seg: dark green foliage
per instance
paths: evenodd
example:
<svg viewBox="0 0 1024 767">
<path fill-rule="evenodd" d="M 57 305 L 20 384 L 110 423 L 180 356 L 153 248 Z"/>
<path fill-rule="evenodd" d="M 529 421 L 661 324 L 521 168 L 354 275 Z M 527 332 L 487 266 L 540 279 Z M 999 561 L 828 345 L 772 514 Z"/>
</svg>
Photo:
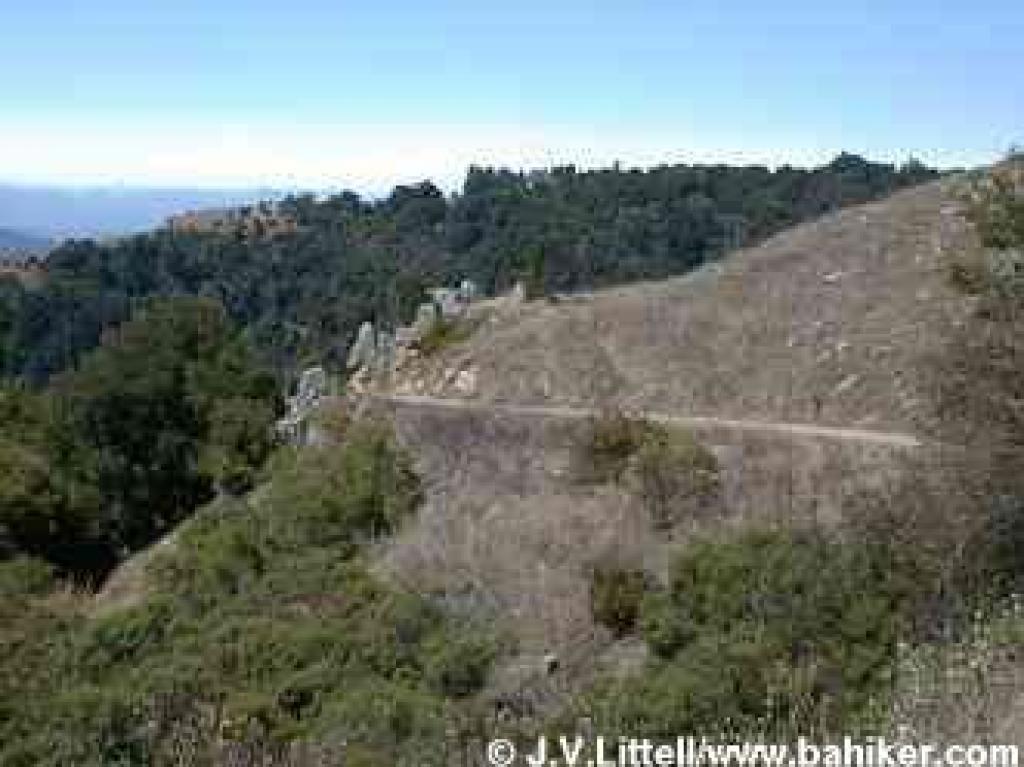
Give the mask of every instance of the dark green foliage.
<svg viewBox="0 0 1024 767">
<path fill-rule="evenodd" d="M 782 653 L 768 642 L 752 637 L 738 637 L 727 643 L 717 634 L 695 640 L 686 653 L 670 662 L 658 663 L 641 675 L 621 680 L 611 680 L 600 683 L 583 706 L 581 713 L 592 714 L 599 731 L 629 733 L 673 742 L 680 733 L 712 733 L 716 736 L 734 733 L 748 736 L 768 731 L 769 688 L 784 685 L 795 687 L 793 698 L 799 696 L 798 680 L 778 659 Z M 791 711 L 775 709 L 782 718 Z"/>
<path fill-rule="evenodd" d="M 718 462 L 715 456 L 686 431 L 678 428 L 657 428 L 649 430 L 633 459 L 633 469 L 639 495 L 658 528 L 667 529 L 679 522 L 697 517 L 720 508 L 720 487 Z"/>
<path fill-rule="evenodd" d="M 639 617 L 639 628 L 651 651 L 659 658 L 670 658 L 696 638 L 697 627 L 692 617 L 687 612 L 685 608 L 666 591 L 659 590 L 646 593 L 640 606 Z"/>
<path fill-rule="evenodd" d="M 418 348 L 423 355 L 428 356 L 435 354 L 444 349 L 467 340 L 473 333 L 478 325 L 474 321 L 467 319 L 452 320 L 448 319 L 439 319 L 423 337 L 418 341 Z"/>
<path fill-rule="evenodd" d="M 256 370 L 218 303 L 202 299 L 179 299 L 151 305 L 129 322 L 112 331 L 98 349 L 85 358 L 79 368 L 56 381 L 66 427 L 86 444 L 104 512 L 103 531 L 117 549 L 131 551 L 147 544 L 209 498 L 218 483 L 232 476 L 235 465 L 258 467 L 269 451 L 275 389 L 274 380 Z"/>
<path fill-rule="evenodd" d="M 719 464 L 713 454 L 684 429 L 667 427 L 613 410 L 592 419 L 585 434 L 577 456 L 577 477 L 586 482 L 623 482 L 632 487 L 649 512 L 656 528 L 668 529 L 679 523 L 720 508 Z"/>
<path fill-rule="evenodd" d="M 977 196 L 970 207 L 969 213 L 981 236 L 983 246 L 996 250 L 1019 249 L 1024 245 L 1024 192 L 1021 188 L 1022 178 L 1022 168 L 1021 161 L 1017 160 L 1004 169 L 993 172 L 987 180 L 987 185 L 978 190 Z"/>
<path fill-rule="evenodd" d="M 638 570 L 625 569 L 617 566 L 603 564 L 595 567 L 591 573 L 590 592 L 591 612 L 596 622 L 609 628 L 615 636 L 622 637 L 633 632 L 640 614 L 641 603 L 644 597 L 648 582 L 647 574 Z"/>
<path fill-rule="evenodd" d="M 7 416 L 0 425 L 0 463 L 7 479 L 0 491 L 0 546 L 44 557 L 75 573 L 99 576 L 125 554 L 145 546 L 212 497 L 216 488 L 241 491 L 271 450 L 271 429 L 277 400 L 275 380 L 259 370 L 218 304 L 206 299 L 181 299 L 152 303 L 131 320 L 108 332 L 101 346 L 83 358 L 78 368 L 55 379 L 47 393 L 34 394 L 12 389 L 3 391 L 0 407 Z"/>
<path fill-rule="evenodd" d="M 65 566 L 73 559 L 86 570 L 109 567 L 110 555 L 96 540 L 96 518 L 99 501 L 99 493 L 87 474 L 72 469 L 82 465 L 84 451 L 74 436 L 62 428 L 58 409 L 53 396 L 0 386 L 0 477 L 0 559 L 21 554 L 40 557 Z"/>
<path fill-rule="evenodd" d="M 830 541 L 814 534 L 751 532 L 722 542 L 699 541 L 687 546 L 673 565 L 670 585 L 665 591 L 649 591 L 640 601 L 639 625 L 655 656 L 647 672 L 631 680 L 602 686 L 583 705 L 607 731 L 673 736 L 681 732 L 718 732 L 729 723 L 748 732 L 781 725 L 806 710 L 823 712 L 831 726 L 852 725 L 874 698 L 883 698 L 891 682 L 897 628 L 895 598 L 881 565 L 863 545 Z M 630 604 L 634 604 L 635 589 L 630 589 Z"/>
<path fill-rule="evenodd" d="M 65 765 L 174 764 L 169 749 L 176 736 L 197 743 L 197 764 L 226 764 L 224 748 L 248 748 L 260 756 L 278 752 L 291 741 L 349 743 L 352 751 L 385 764 L 431 764 L 452 708 L 483 685 L 497 646 L 485 631 L 449 619 L 430 602 L 382 583 L 364 566 L 357 541 L 392 529 L 413 511 L 420 495 L 407 461 L 383 427 L 355 425 L 339 448 L 282 454 L 269 470 L 267 486 L 249 500 L 221 498 L 183 525 L 176 540 L 150 566 L 151 595 L 131 606 L 94 617 L 62 617 L 34 595 L 46 588 L 45 572 L 25 561 L 0 565 L 0 589 L 18 589 L 21 607 L 0 622 L 0 724 L 0 764 Z"/>
<path fill-rule="evenodd" d="M 425 286 L 471 278 L 488 294 L 503 292 L 522 279 L 534 296 L 683 273 L 734 248 L 844 205 L 866 201 L 937 175 L 917 164 L 898 169 L 843 154 L 832 163 L 812 171 L 784 167 L 664 166 L 647 171 L 616 168 L 583 172 L 567 167 L 527 174 L 480 168 L 470 168 L 462 193 L 446 200 L 430 182 L 396 188 L 388 198 L 371 204 L 348 192 L 318 202 L 311 194 L 288 198 L 281 207 L 299 222 L 299 232 L 260 238 L 156 232 L 105 245 L 88 242 L 69 242 L 49 256 L 44 284 L 30 290 L 11 283 L 0 291 L 0 347 L 7 350 L 2 371 L 37 381 L 66 368 L 97 342 L 103 329 L 128 317 L 143 297 L 198 294 L 218 299 L 264 355 L 281 371 L 311 357 L 340 364 L 359 323 L 370 318 L 384 325 L 410 320 Z"/>
<path fill-rule="evenodd" d="M 617 410 L 611 410 L 592 419 L 583 441 L 577 474 L 585 481 L 611 481 L 621 479 L 629 466 L 630 460 L 658 427 L 640 418 L 635 418 Z"/>
<path fill-rule="evenodd" d="M 804 650 L 811 654 L 817 646 L 824 647 L 831 638 L 887 637 L 892 628 L 886 624 L 893 611 L 892 595 L 878 588 L 886 584 L 866 550 L 859 546 L 828 541 L 815 534 L 751 533 L 733 541 L 694 544 L 674 564 L 670 588 L 677 605 L 698 627 L 729 633 L 756 625 L 777 634 L 798 658 Z"/>
<path fill-rule="evenodd" d="M 548 281 L 547 274 L 547 265 L 545 251 L 543 246 L 535 246 L 528 250 L 525 257 L 525 278 L 524 282 L 526 298 L 531 300 L 546 297 Z"/>
<path fill-rule="evenodd" d="M 355 542 L 359 539 L 393 532 L 401 518 L 417 505 L 421 498 L 419 483 L 406 456 L 398 450 L 388 429 L 380 424 L 360 423 L 352 426 L 347 434 L 348 447 L 338 455 L 332 450 L 315 451 L 279 471 L 285 481 L 275 483 L 270 490 L 272 502 L 293 508 L 294 517 L 289 523 L 290 531 L 281 534 L 304 536 L 311 542 L 324 541 L 323 536 L 337 536 L 338 541 Z"/>
<path fill-rule="evenodd" d="M 13 340 L 13 329 L 20 307 L 20 300 L 23 291 L 15 278 L 7 275 L 0 275 L 0 371 L 9 371 L 15 369 L 17 362 L 14 358 Z"/>
<path fill-rule="evenodd" d="M 23 557 L 19 557 L 0 562 L 0 598 L 7 600 L 15 600 L 44 594 L 52 589 L 55 581 L 54 572 L 52 566 L 40 560 Z"/>
<path fill-rule="evenodd" d="M 496 650 L 495 644 L 485 636 L 470 634 L 461 635 L 455 634 L 445 635 L 441 634 L 432 639 L 427 647 L 428 655 L 428 678 L 435 690 L 448 697 L 459 698 L 467 696 L 479 690 L 484 683 Z"/>
</svg>

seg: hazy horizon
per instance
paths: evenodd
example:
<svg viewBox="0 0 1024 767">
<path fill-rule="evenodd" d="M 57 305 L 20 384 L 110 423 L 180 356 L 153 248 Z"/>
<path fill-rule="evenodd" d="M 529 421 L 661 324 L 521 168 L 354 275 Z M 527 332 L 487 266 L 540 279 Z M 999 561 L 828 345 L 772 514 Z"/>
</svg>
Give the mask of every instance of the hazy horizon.
<svg viewBox="0 0 1024 767">
<path fill-rule="evenodd" d="M 425 182 L 433 183 L 446 194 L 459 193 L 471 167 L 480 167 L 519 173 L 550 170 L 557 167 L 571 165 L 582 172 L 618 167 L 646 171 L 662 166 L 683 165 L 709 165 L 759 166 L 774 171 L 782 167 L 812 169 L 826 165 L 842 153 L 858 155 L 871 162 L 888 163 L 898 167 L 910 160 L 916 160 L 939 170 L 965 169 L 985 165 L 998 160 L 1015 147 L 1009 146 L 971 163 L 958 163 L 951 161 L 929 162 L 920 152 L 889 156 L 857 152 L 845 147 L 838 147 L 798 162 L 784 157 L 764 160 L 738 152 L 701 156 L 695 155 L 667 154 L 660 158 L 654 154 L 645 161 L 629 162 L 611 154 L 608 159 L 575 161 L 571 156 L 564 159 L 555 158 L 530 164 L 519 164 L 500 162 L 472 161 L 463 166 L 455 166 L 441 174 L 403 174 L 390 181 L 382 177 L 370 187 L 346 184 L 327 177 L 315 183 L 304 184 L 216 183 L 198 178 L 195 182 L 101 179 L 24 179 L 0 174 L 0 190 L 12 189 L 61 192 L 70 194 L 87 193 L 117 194 L 192 192 L 238 194 L 279 195 L 308 193 L 323 194 L 351 191 L 370 199 L 385 197 L 398 185 Z"/>
<path fill-rule="evenodd" d="M 342 185 L 277 188 L 262 186 L 230 187 L 109 183 L 92 184 L 16 183 L 0 178 L 0 226 L 22 233 L 59 240 L 68 237 L 92 237 L 115 236 L 148 230 L 163 223 L 168 216 L 191 209 L 238 206 L 262 200 L 279 198 L 292 193 L 311 193 L 322 196 L 345 191 L 356 191 L 365 199 L 384 199 L 393 189 L 393 185 L 370 189 L 355 189 Z M 401 179 L 402 182 L 432 181 L 447 195 L 460 192 L 468 167 L 447 185 L 429 177 Z M 838 152 L 819 162 L 794 167 L 819 167 L 834 159 Z M 516 172 L 551 168 L 546 166 L 504 168 Z M 581 170 L 611 167 L 612 163 L 580 166 Z M 658 162 L 639 167 L 646 169 L 668 163 Z M 880 161 L 870 155 L 867 160 Z M 703 164 L 698 159 L 690 164 Z"/>
</svg>

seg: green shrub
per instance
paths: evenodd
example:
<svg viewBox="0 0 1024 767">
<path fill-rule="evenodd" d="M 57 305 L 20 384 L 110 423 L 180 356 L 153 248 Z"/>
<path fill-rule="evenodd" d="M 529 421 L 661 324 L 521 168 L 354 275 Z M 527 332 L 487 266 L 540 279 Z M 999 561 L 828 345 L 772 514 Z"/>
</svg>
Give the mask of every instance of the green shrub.
<svg viewBox="0 0 1024 767">
<path fill-rule="evenodd" d="M 685 430 L 673 429 L 649 429 L 634 456 L 633 469 L 640 497 L 658 528 L 667 529 L 682 520 L 689 519 L 717 506 L 720 499 L 719 467 L 716 457 Z"/>
<path fill-rule="evenodd" d="M 10 613 L 0 610 L 0 764 L 51 765 L 142 765 L 160 763 L 156 756 L 178 735 L 191 739 L 212 764 L 226 761 L 224 749 L 236 748 L 260 755 L 279 754 L 293 741 L 335 742 L 341 737 L 366 754 L 384 755 L 384 764 L 417 763 L 428 746 L 443 742 L 445 718 L 483 685 L 498 647 L 487 634 L 454 621 L 420 596 L 397 589 L 375 578 L 361 559 L 361 540 L 393 529 L 414 509 L 421 491 L 407 459 L 383 426 L 354 424 L 337 448 L 284 453 L 271 463 L 267 486 L 245 499 L 223 498 L 193 516 L 151 563 L 149 596 L 133 607 L 100 616 L 58 614 L 34 594 L 46 591 L 44 568 L 24 560 L 0 565 L 0 588 L 26 593 Z"/>
<path fill-rule="evenodd" d="M 291 545 L 299 545 L 303 543 L 353 545 L 362 540 L 394 531 L 400 521 L 418 505 L 422 496 L 419 482 L 406 455 L 399 450 L 390 432 L 379 424 L 361 424 L 352 427 L 342 446 L 306 451 L 288 466 L 281 467 L 267 491 L 265 502 L 270 508 L 289 508 L 289 515 L 274 517 L 274 534 Z"/>
<path fill-rule="evenodd" d="M 0 562 L 0 599 L 7 600 L 22 599 L 42 595 L 50 591 L 55 586 L 55 576 L 53 566 L 43 561 L 26 557 L 17 557 L 10 560 Z"/>
<path fill-rule="evenodd" d="M 63 481 L 44 448 L 34 448 L 7 439 L 0 433 L 0 516 L 0 556 L 11 553 L 45 559 L 59 566 L 81 556 L 88 549 L 95 521 L 95 513 L 86 507 L 92 504 L 76 504 L 68 482 Z"/>
<path fill-rule="evenodd" d="M 266 541 L 247 504 L 242 500 L 225 499 L 213 503 L 202 511 L 178 533 L 178 543 L 168 552 L 160 552 L 149 565 L 149 578 L 165 591 L 184 596 L 197 606 L 244 592 L 254 584 L 264 570 Z"/>
<path fill-rule="evenodd" d="M 1013 160 L 1006 165 L 993 171 L 985 180 L 975 186 L 968 209 L 969 216 L 980 234 L 984 247 L 996 250 L 1005 250 L 1024 247 L 1024 167 L 1019 160 Z"/>
<path fill-rule="evenodd" d="M 468 319 L 449 319 L 439 318 L 430 329 L 419 340 L 417 346 L 423 356 L 432 356 L 445 349 L 468 340 L 476 330 L 478 322 Z"/>
<path fill-rule="evenodd" d="M 83 459 L 73 473 L 90 477 L 99 495 L 98 527 L 102 542 L 119 555 L 147 546 L 212 498 L 216 486 L 226 481 L 235 487 L 247 469 L 255 469 L 269 453 L 271 426 L 277 401 L 274 378 L 259 366 L 218 302 L 203 299 L 178 297 L 151 302 L 111 333 L 73 369 L 53 381 L 53 391 L 61 398 L 62 429 L 78 443 Z"/>
<path fill-rule="evenodd" d="M 689 546 L 673 565 L 670 588 L 674 600 L 701 629 L 712 628 L 727 632 L 754 625 L 777 634 L 796 647 L 845 636 L 856 637 L 867 631 L 870 623 L 881 641 L 892 641 L 895 601 L 889 584 L 866 550 L 855 542 L 843 543 L 829 541 L 817 533 L 754 532 L 721 542 L 703 541 Z"/>
<path fill-rule="evenodd" d="M 656 427 L 641 419 L 634 418 L 616 409 L 601 414 L 590 421 L 581 448 L 579 475 L 585 481 L 618 481 L 625 474 L 631 459 Z"/>
<path fill-rule="evenodd" d="M 859 723 L 874 701 L 889 694 L 895 658 L 896 612 L 890 585 L 869 552 L 855 541 L 833 541 L 814 534 L 753 530 L 723 541 L 703 540 L 688 544 L 673 563 L 669 587 L 663 591 L 649 590 L 640 602 L 638 625 L 655 659 L 644 673 L 628 680 L 600 684 L 580 705 L 579 715 L 593 716 L 601 730 L 670 737 L 681 732 L 720 731 L 727 723 L 750 732 L 783 727 L 813 711 L 815 727 L 823 721 L 840 731 Z"/>
<path fill-rule="evenodd" d="M 632 486 L 650 513 L 655 526 L 663 530 L 716 506 L 720 498 L 719 466 L 714 454 L 701 445 L 689 432 L 679 428 L 671 428 L 613 410 L 595 417 L 589 424 L 577 456 L 577 477 L 586 482 L 625 481 Z"/>
<path fill-rule="evenodd" d="M 426 647 L 425 668 L 426 677 L 436 691 L 448 697 L 461 698 L 477 692 L 485 683 L 496 649 L 492 641 L 485 636 L 479 634 L 459 633 L 440 634 L 432 638 Z"/>
<path fill-rule="evenodd" d="M 365 764 L 441 764 L 438 746 L 445 739 L 445 707 L 442 699 L 429 691 L 379 680 L 362 679 L 350 681 L 344 692 L 325 702 L 324 712 L 315 726 L 313 733 L 346 733 L 349 746 L 363 757 L 387 755 L 387 760 Z"/>
<path fill-rule="evenodd" d="M 793 712 L 781 701 L 772 699 L 768 679 L 773 679 L 776 663 L 774 649 L 766 644 L 738 639 L 727 641 L 719 635 L 709 634 L 691 644 L 686 653 L 669 662 L 655 661 L 641 674 L 619 680 L 605 680 L 597 684 L 583 700 L 578 702 L 574 715 L 592 718 L 597 731 L 673 740 L 680 733 L 746 734 L 764 733 L 770 706 L 774 706 L 774 714 L 784 718 Z"/>
<path fill-rule="evenodd" d="M 90 625 L 85 635 L 81 655 L 82 667 L 101 672 L 120 663 L 134 661 L 147 649 L 153 649 L 167 636 L 172 616 L 172 606 L 167 600 L 157 600 L 100 618 Z"/>
<path fill-rule="evenodd" d="M 646 594 L 640 606 L 639 629 L 648 646 L 655 655 L 662 658 L 670 658 L 696 638 L 697 630 L 692 618 L 687 614 L 685 608 L 681 606 L 668 594 L 661 591 Z"/>
<path fill-rule="evenodd" d="M 598 565 L 591 571 L 590 596 L 591 612 L 596 622 L 609 628 L 615 636 L 622 637 L 632 633 L 636 626 L 640 613 L 640 607 L 648 585 L 647 575 L 643 571 L 627 569 L 612 565 Z"/>
</svg>

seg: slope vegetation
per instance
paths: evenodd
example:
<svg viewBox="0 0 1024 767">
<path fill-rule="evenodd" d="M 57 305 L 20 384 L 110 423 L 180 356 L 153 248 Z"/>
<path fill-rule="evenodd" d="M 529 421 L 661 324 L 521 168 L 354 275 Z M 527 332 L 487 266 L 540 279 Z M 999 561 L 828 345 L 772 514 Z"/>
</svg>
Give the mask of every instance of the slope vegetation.
<svg viewBox="0 0 1024 767">
<path fill-rule="evenodd" d="M 508 402 L 620 408 L 695 416 L 789 422 L 913 432 L 928 428 L 929 361 L 946 335 L 966 317 L 967 301 L 949 286 L 945 254 L 961 247 L 969 235 L 956 198 L 957 180 L 945 180 L 904 191 L 887 200 L 845 210 L 775 236 L 760 247 L 740 251 L 689 276 L 546 302 L 534 302 L 492 318 L 469 342 L 403 376 L 396 388 L 402 393 Z"/>
<path fill-rule="evenodd" d="M 793 229 L 684 277 L 580 295 L 524 302 L 501 298 L 478 306 L 478 328 L 468 340 L 427 356 L 377 384 L 372 401 L 391 414 L 425 481 L 426 501 L 418 516 L 381 549 L 381 569 L 406 587 L 438 593 L 458 608 L 484 612 L 519 642 L 521 655 L 496 675 L 493 692 L 500 700 L 514 690 L 542 709 L 609 667 L 622 671 L 643 663 L 643 649 L 614 639 L 591 614 L 592 573 L 602 561 L 663 580 L 681 542 L 756 526 L 782 529 L 844 526 L 862 496 L 892 492 L 906 462 L 930 453 L 935 420 L 933 383 L 946 335 L 967 320 L 971 302 L 950 285 L 948 257 L 975 241 L 960 204 L 961 180 L 949 179 L 901 192 L 886 201 L 855 207 Z M 717 502 L 666 530 L 659 528 L 641 489 L 629 481 L 581 482 L 577 471 L 580 449 L 604 417 L 622 411 L 692 434 L 716 456 L 721 490 Z M 546 652 L 562 659 L 564 675 L 554 681 L 537 672 Z"/>
<path fill-rule="evenodd" d="M 789 741 L 799 734 L 824 742 L 865 733 L 943 742 L 1020 742 L 1024 624 L 1017 595 L 1024 591 L 1024 485 L 1020 478 L 1019 346 L 1024 209 L 1013 187 L 994 187 L 987 223 L 962 202 L 960 180 L 950 179 L 804 225 L 683 278 L 552 300 L 495 299 L 477 305 L 472 336 L 461 335 L 319 413 L 326 442 L 303 450 L 282 446 L 260 470 L 252 493 L 224 492 L 158 546 L 117 571 L 98 595 L 63 590 L 40 563 L 20 558 L 0 565 L 0 732 L 0 764 L 308 765 L 449 763 L 498 735 L 528 747 L 538 732 L 619 734 L 666 739 L 689 733 Z M 966 419 L 995 414 L 988 441 L 951 442 L 950 413 L 937 405 L 954 393 Z M 972 272 L 963 254 L 980 256 Z"/>
</svg>

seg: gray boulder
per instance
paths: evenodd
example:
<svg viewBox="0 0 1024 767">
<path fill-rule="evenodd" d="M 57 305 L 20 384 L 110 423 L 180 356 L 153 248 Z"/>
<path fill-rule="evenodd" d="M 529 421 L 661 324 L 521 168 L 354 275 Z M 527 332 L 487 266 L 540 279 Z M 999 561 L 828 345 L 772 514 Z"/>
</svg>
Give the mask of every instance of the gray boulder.
<svg viewBox="0 0 1024 767">
<path fill-rule="evenodd" d="M 461 300 L 465 303 L 471 303 L 477 299 L 478 291 L 476 284 L 472 281 L 468 279 L 464 279 L 460 284 L 459 289 L 459 293 Z"/>
<path fill-rule="evenodd" d="M 438 320 L 438 310 L 436 305 L 432 302 L 425 302 L 420 304 L 412 327 L 418 339 L 429 333 L 435 326 Z"/>
<path fill-rule="evenodd" d="M 347 368 L 352 371 L 372 364 L 376 351 L 376 338 L 373 323 L 366 321 L 361 324 L 355 341 L 349 351 L 347 362 Z"/>
<path fill-rule="evenodd" d="M 396 342 L 395 335 L 382 331 L 377 334 L 375 353 L 372 358 L 373 365 L 380 371 L 388 371 L 393 367 L 395 358 L 396 348 Z"/>
<path fill-rule="evenodd" d="M 300 402 L 314 402 L 328 393 L 328 378 L 324 368 L 317 366 L 303 371 L 298 382 L 296 397 Z"/>
</svg>

